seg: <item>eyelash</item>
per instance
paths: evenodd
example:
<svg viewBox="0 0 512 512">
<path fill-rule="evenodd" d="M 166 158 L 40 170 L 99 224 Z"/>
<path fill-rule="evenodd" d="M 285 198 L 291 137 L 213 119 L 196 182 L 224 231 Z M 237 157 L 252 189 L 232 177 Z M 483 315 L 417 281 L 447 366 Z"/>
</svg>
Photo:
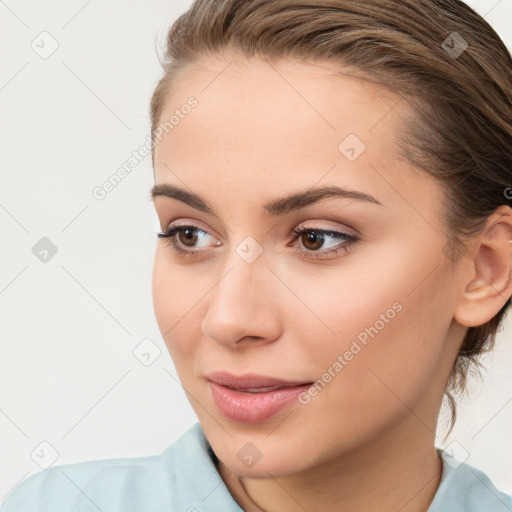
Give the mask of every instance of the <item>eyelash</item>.
<svg viewBox="0 0 512 512">
<path fill-rule="evenodd" d="M 313 228 L 296 228 L 291 232 L 295 235 L 292 240 L 294 244 L 303 233 L 321 233 L 323 237 L 331 237 L 339 239 L 343 239 L 347 242 L 333 249 L 315 251 L 299 248 L 295 248 L 296 251 L 311 259 L 319 259 L 324 258 L 329 255 L 344 253 L 350 250 L 355 242 L 360 240 L 356 237 L 343 232 Z M 177 241 L 177 234 L 187 229 L 190 229 L 210 235 L 208 232 L 194 225 L 178 225 L 180 226 L 169 227 L 164 233 L 157 233 L 157 238 L 165 238 L 168 245 L 180 256 L 192 256 L 205 251 L 199 250 L 191 250 L 183 249 Z"/>
</svg>

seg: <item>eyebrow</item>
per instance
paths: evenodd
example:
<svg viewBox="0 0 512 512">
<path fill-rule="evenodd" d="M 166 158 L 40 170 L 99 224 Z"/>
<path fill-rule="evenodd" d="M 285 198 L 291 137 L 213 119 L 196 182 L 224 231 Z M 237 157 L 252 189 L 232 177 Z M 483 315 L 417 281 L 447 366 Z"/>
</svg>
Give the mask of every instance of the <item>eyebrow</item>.
<svg viewBox="0 0 512 512">
<path fill-rule="evenodd" d="M 329 198 L 348 198 L 383 205 L 371 195 L 357 191 L 344 189 L 336 186 L 326 186 L 307 190 L 284 197 L 272 200 L 263 206 L 264 212 L 270 215 L 276 216 L 283 215 Z M 151 197 L 153 200 L 157 197 L 162 196 L 178 200 L 198 210 L 219 217 L 214 209 L 198 195 L 170 184 L 160 184 L 154 186 L 151 191 Z"/>
</svg>

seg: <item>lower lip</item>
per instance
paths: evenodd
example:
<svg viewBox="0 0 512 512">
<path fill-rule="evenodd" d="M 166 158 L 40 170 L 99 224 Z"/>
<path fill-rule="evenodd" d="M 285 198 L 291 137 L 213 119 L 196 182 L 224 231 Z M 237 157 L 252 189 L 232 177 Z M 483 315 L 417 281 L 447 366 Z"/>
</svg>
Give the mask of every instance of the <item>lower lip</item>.
<svg viewBox="0 0 512 512">
<path fill-rule="evenodd" d="M 256 393 L 252 393 L 234 390 L 210 381 L 209 383 L 213 398 L 217 406 L 225 416 L 234 421 L 246 423 L 256 423 L 265 421 L 274 415 L 295 400 L 299 395 L 310 387 L 313 383 L 292 387 L 286 387 L 266 392 Z"/>
</svg>

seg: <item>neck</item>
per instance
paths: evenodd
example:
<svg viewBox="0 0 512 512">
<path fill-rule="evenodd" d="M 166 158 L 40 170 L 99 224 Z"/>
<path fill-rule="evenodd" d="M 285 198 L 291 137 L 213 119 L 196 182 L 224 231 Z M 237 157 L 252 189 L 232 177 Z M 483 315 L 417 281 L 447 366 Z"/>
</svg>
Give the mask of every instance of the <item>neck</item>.
<svg viewBox="0 0 512 512">
<path fill-rule="evenodd" d="M 301 510 L 312 510 L 354 512 L 427 512 L 439 485 L 442 471 L 442 462 L 434 446 L 435 434 L 423 425 L 413 416 L 409 416 L 405 424 L 379 437 L 378 441 L 373 441 L 351 452 L 299 473 L 273 478 L 261 478 L 239 477 L 220 462 L 219 471 L 233 497 L 246 512 L 287 512 Z"/>
</svg>

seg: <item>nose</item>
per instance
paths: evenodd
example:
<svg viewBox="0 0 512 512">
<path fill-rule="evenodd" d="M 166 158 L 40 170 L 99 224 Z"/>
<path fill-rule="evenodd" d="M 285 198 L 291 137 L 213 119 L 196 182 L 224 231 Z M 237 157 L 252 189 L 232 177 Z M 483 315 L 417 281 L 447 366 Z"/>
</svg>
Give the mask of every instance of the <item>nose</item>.
<svg viewBox="0 0 512 512">
<path fill-rule="evenodd" d="M 279 338 L 281 330 L 279 299 L 279 286 L 284 287 L 267 267 L 265 262 L 262 258 L 250 263 L 244 261 L 235 254 L 230 260 L 230 265 L 226 265 L 217 283 L 208 295 L 208 303 L 207 312 L 202 323 L 202 329 L 205 334 L 219 344 L 229 348 L 235 348 L 257 343 L 261 344 L 270 343 Z"/>
</svg>

